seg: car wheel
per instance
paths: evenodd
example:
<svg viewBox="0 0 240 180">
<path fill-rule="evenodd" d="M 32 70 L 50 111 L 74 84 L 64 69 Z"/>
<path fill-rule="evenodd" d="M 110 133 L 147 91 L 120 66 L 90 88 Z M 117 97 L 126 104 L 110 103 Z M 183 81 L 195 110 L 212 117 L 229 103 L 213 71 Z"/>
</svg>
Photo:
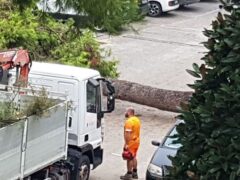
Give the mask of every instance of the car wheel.
<svg viewBox="0 0 240 180">
<path fill-rule="evenodd" d="M 150 2 L 150 5 L 148 15 L 152 17 L 156 17 L 162 14 L 162 8 L 160 4 L 161 3 L 155 2 Z"/>
</svg>

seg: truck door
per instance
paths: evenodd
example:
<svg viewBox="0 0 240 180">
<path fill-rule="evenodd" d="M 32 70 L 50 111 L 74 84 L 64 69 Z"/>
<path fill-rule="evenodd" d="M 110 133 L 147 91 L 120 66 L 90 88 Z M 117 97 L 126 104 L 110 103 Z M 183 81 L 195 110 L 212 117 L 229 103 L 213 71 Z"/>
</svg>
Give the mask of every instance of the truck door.
<svg viewBox="0 0 240 180">
<path fill-rule="evenodd" d="M 74 80 L 68 80 L 62 81 L 64 80 L 59 80 L 57 86 L 57 91 L 66 94 L 71 101 L 71 108 L 68 115 L 69 120 L 68 124 L 69 132 L 69 144 L 73 145 L 77 145 L 78 143 L 78 130 L 79 132 L 78 125 L 79 115 L 78 96 L 77 88 L 78 86 L 78 82 Z"/>
<path fill-rule="evenodd" d="M 88 134 L 85 135 L 84 140 L 85 142 L 90 141 L 92 141 L 91 145 L 92 144 L 96 146 L 100 143 L 101 143 L 101 119 L 98 119 L 98 112 L 100 112 L 101 108 L 101 96 L 100 85 L 98 81 L 94 79 L 89 79 L 86 83 L 86 105 L 85 122 L 85 126 Z"/>
</svg>

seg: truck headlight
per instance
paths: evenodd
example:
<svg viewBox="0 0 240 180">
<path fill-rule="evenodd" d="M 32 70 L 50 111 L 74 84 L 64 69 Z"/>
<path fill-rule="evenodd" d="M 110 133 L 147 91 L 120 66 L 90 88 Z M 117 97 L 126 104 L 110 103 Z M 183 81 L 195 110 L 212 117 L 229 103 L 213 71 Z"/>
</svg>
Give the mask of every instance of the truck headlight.
<svg viewBox="0 0 240 180">
<path fill-rule="evenodd" d="M 150 163 L 148 167 L 148 171 L 154 176 L 161 177 L 163 176 L 163 169 L 160 167 Z"/>
</svg>

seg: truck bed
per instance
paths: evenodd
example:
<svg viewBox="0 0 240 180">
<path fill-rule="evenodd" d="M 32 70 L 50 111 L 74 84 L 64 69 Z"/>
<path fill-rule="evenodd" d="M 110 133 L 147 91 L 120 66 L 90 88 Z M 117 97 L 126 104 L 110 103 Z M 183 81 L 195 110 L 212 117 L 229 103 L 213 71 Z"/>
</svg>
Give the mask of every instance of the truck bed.
<svg viewBox="0 0 240 180">
<path fill-rule="evenodd" d="M 40 117 L 34 116 L 27 117 L 15 123 L 2 128 L 0 128 L 0 180 L 4 180 L 21 179 L 62 159 L 66 159 L 67 155 L 67 141 L 68 137 L 67 128 L 67 101 L 60 101 L 54 106 L 46 110 L 44 114 Z M 10 93 L 0 92 L 0 101 L 6 100 Z M 22 95 L 20 99 L 31 98 L 30 96 L 26 96 Z"/>
</svg>

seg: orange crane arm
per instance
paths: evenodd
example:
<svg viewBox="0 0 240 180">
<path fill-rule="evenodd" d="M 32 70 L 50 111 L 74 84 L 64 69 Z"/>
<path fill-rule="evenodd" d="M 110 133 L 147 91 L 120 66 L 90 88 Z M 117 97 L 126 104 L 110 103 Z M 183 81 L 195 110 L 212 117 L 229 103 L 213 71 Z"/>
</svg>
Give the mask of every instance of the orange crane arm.
<svg viewBox="0 0 240 180">
<path fill-rule="evenodd" d="M 27 50 L 22 50 L 12 50 L 4 51 L 0 52 L 0 66 L 3 71 L 9 70 L 15 68 L 20 68 L 20 74 L 16 76 L 17 81 L 21 82 L 25 86 L 27 85 L 28 79 L 28 75 L 30 70 L 31 60 L 30 58 Z"/>
</svg>

